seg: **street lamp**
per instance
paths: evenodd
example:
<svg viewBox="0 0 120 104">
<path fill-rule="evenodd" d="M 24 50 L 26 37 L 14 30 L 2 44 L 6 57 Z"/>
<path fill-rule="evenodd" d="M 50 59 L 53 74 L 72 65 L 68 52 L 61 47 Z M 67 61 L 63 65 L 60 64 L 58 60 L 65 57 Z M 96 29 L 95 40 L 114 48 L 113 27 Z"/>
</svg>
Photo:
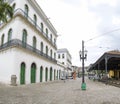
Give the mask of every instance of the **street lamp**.
<svg viewBox="0 0 120 104">
<path fill-rule="evenodd" d="M 84 41 L 82 41 L 82 50 L 79 51 L 80 59 L 81 61 L 82 59 L 82 83 L 81 88 L 82 90 L 86 90 L 86 84 L 84 79 L 84 75 L 85 71 L 84 70 L 84 60 L 87 59 L 87 50 L 84 50 Z"/>
</svg>

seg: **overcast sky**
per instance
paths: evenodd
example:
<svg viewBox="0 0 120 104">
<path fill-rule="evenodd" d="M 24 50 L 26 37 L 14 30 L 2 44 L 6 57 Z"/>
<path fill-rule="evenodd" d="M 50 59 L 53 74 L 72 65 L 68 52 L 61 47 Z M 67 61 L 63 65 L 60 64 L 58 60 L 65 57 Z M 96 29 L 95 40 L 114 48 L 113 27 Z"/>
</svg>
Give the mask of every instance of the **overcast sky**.
<svg viewBox="0 0 120 104">
<path fill-rule="evenodd" d="M 85 48 L 88 52 L 88 57 L 86 63 L 85 61 L 85 65 L 88 65 L 95 62 L 104 52 L 112 50 L 120 49 L 120 0 L 36 0 L 40 6 L 52 23 L 56 29 L 58 33 L 59 37 L 58 36 L 57 43 L 58 49 L 61 48 L 67 48 L 70 53 L 72 57 L 72 61 L 73 65 L 81 66 L 81 63 L 79 57 L 79 51 L 81 50 L 82 46 L 82 40 L 86 41 L 85 42 Z"/>
</svg>

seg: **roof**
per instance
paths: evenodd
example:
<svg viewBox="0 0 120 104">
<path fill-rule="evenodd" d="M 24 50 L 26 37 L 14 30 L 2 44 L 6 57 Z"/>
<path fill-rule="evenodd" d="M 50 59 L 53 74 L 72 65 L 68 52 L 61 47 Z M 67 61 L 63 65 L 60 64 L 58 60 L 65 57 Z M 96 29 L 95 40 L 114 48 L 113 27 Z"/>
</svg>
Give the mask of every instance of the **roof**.
<svg viewBox="0 0 120 104">
<path fill-rule="evenodd" d="M 120 51 L 116 50 L 112 50 L 114 51 L 109 51 L 104 53 L 94 64 L 92 64 L 89 70 L 96 70 L 100 69 L 101 70 L 105 70 L 105 65 L 107 61 L 107 70 L 118 69 L 120 69 Z"/>
</svg>

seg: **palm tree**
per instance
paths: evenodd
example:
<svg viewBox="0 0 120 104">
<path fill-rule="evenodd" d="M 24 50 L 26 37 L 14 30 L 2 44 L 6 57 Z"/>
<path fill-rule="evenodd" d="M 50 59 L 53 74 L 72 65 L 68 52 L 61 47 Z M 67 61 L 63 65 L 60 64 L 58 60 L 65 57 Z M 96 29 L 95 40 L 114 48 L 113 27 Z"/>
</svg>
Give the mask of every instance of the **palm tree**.
<svg viewBox="0 0 120 104">
<path fill-rule="evenodd" d="M 0 0 L 0 21 L 5 22 L 7 22 L 7 17 L 9 16 L 11 19 L 13 16 L 13 7 L 8 4 L 8 3 L 3 0 Z"/>
</svg>

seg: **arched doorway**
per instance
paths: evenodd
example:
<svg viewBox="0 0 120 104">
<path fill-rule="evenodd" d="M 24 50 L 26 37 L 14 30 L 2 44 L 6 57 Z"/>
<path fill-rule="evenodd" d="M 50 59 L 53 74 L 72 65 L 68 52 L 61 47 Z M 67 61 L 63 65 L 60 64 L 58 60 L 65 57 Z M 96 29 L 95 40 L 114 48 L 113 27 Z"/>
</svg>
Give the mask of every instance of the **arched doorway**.
<svg viewBox="0 0 120 104">
<path fill-rule="evenodd" d="M 57 81 L 58 79 L 58 69 L 57 71 Z"/>
<path fill-rule="evenodd" d="M 48 79 L 48 68 L 46 68 L 45 71 L 45 81 L 49 80 Z"/>
<path fill-rule="evenodd" d="M 52 81 L 52 66 L 50 69 L 50 81 Z"/>
<path fill-rule="evenodd" d="M 56 77 L 55 79 L 56 75 L 56 70 L 54 68 L 54 80 L 56 80 Z"/>
<path fill-rule="evenodd" d="M 36 66 L 34 62 L 31 66 L 31 83 L 35 83 L 36 81 Z"/>
<path fill-rule="evenodd" d="M 43 78 L 42 80 L 43 76 L 43 67 L 41 65 L 40 70 L 40 82 L 42 82 Z"/>
<path fill-rule="evenodd" d="M 61 70 L 59 70 L 59 80 L 61 77 Z"/>
<path fill-rule="evenodd" d="M 21 63 L 20 76 L 20 84 L 25 84 L 25 63 L 23 63 L 25 62 Z"/>
</svg>

